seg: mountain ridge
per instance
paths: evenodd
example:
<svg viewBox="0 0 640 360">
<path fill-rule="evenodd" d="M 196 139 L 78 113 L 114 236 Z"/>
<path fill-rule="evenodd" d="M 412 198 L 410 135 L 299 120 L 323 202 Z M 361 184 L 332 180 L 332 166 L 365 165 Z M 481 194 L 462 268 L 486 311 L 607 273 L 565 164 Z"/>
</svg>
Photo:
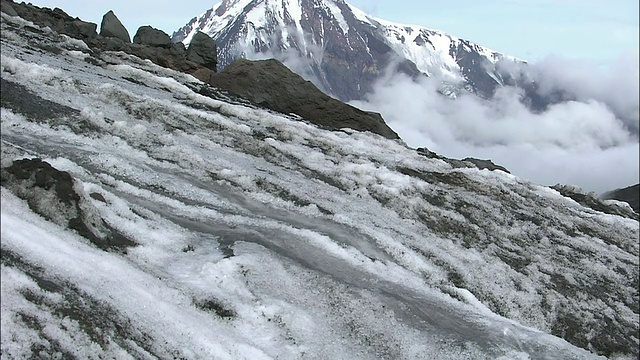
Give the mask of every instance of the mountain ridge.
<svg viewBox="0 0 640 360">
<path fill-rule="evenodd" d="M 310 79 L 326 92 L 344 101 L 362 98 L 389 67 L 413 77 L 424 75 L 442 78 L 446 83 L 455 84 L 454 90 L 448 88 L 448 94 L 453 96 L 463 88 L 483 97 L 491 97 L 496 87 L 504 85 L 501 75 L 495 65 L 499 60 L 522 61 L 468 41 L 423 26 L 398 24 L 371 16 L 342 0 L 309 0 L 287 1 L 257 0 L 224 0 L 196 17 L 172 35 L 172 40 L 188 43 L 197 30 L 207 33 L 218 43 L 221 69 L 238 57 L 273 57 L 300 63 L 293 70 Z"/>
</svg>

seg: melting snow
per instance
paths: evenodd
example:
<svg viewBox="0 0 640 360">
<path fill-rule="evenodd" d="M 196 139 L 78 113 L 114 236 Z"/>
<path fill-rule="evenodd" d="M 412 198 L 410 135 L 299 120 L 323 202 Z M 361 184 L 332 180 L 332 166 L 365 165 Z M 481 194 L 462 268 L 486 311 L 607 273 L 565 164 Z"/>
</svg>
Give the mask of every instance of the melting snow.
<svg viewBox="0 0 640 360">
<path fill-rule="evenodd" d="M 2 353 L 15 358 L 37 356 L 38 349 L 83 358 L 167 358 L 266 359 L 391 358 L 395 359 L 596 358 L 592 354 L 548 333 L 562 307 L 581 316 L 602 312 L 618 314 L 630 327 L 639 328 L 633 311 L 619 299 L 638 295 L 618 268 L 632 272 L 638 267 L 637 222 L 590 211 L 548 189 L 499 172 L 452 168 L 442 161 L 423 157 L 404 145 L 369 133 L 327 131 L 291 117 L 226 99 L 223 93 L 213 100 L 193 91 L 203 84 L 192 78 L 119 53 L 103 54 L 111 66 L 92 66 L 75 56 L 27 50 L 7 40 L 3 27 L 2 79 L 23 85 L 38 96 L 77 109 L 79 115 L 38 123 L 6 107 L 1 110 L 3 159 L 38 156 L 75 176 L 87 193 L 99 193 L 106 201 L 91 200 L 107 223 L 138 244 L 124 254 L 103 252 L 69 229 L 57 226 L 32 212 L 24 202 L 2 187 Z M 550 278 L 562 273 L 568 283 L 582 283 L 595 276 L 618 283 L 620 295 L 607 303 L 584 292 L 584 302 L 553 290 Z M 576 224 L 595 232 L 607 232 L 616 246 L 600 241 L 592 233 L 574 234 Z M 77 122 L 91 123 L 93 131 L 72 130 Z M 96 317 L 83 320 L 77 308 Z"/>
</svg>

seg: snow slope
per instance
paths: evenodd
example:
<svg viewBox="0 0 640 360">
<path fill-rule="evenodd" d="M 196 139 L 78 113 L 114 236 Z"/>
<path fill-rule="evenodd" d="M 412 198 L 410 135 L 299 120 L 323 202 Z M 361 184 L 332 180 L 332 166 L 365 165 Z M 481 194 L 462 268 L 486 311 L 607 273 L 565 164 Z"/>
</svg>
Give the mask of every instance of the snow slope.
<svg viewBox="0 0 640 360">
<path fill-rule="evenodd" d="M 295 117 L 271 112 L 212 89 L 196 79 L 120 52 L 92 53 L 84 43 L 2 13 L 1 81 L 33 102 L 25 106 L 1 105 L 2 167 L 17 159 L 38 157 L 71 174 L 104 221 L 137 244 L 123 252 L 103 251 L 75 232 L 39 216 L 3 185 L 1 194 L 2 298 L 1 358 L 55 357 L 85 359 L 111 358 L 164 359 L 579 359 L 638 355 L 638 222 L 588 209 L 554 191 L 499 171 L 456 169 L 443 160 L 424 157 L 400 141 L 392 141 L 373 134 L 319 129 Z"/>
</svg>

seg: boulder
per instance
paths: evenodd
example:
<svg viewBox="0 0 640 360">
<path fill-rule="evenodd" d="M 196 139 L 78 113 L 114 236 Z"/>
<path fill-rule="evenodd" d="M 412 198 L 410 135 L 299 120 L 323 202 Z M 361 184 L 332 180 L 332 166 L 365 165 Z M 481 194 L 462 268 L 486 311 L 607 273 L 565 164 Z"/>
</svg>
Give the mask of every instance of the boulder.
<svg viewBox="0 0 640 360">
<path fill-rule="evenodd" d="M 111 10 L 103 16 L 101 24 L 101 28 L 100 35 L 104 37 L 112 37 L 117 38 L 127 43 L 131 43 L 130 35 L 124 26 Z"/>
<path fill-rule="evenodd" d="M 74 38 L 83 40 L 89 48 L 88 52 L 113 51 L 122 51 L 151 61 L 158 65 L 194 75 L 203 81 L 208 82 L 210 75 L 216 68 L 216 45 L 205 33 L 196 37 L 191 53 L 193 58 L 198 59 L 198 63 L 187 60 L 187 50 L 182 42 L 171 43 L 169 36 L 165 33 L 150 26 L 144 26 L 138 29 L 133 44 L 130 40 L 128 32 L 112 11 L 104 15 L 99 36 L 96 24 L 71 17 L 61 9 L 41 8 L 25 2 L 17 3 L 10 0 L 0 0 L 2 11 L 10 15 L 15 14 L 40 26 L 46 26 L 58 33 L 67 35 Z M 5 99 L 5 95 L 11 93 L 3 91 L 2 100 L 3 104 L 8 100 L 13 103 L 19 105 L 22 110 L 32 114 L 31 106 L 18 95 Z M 48 47 L 45 51 L 59 51 L 59 49 Z"/>
<path fill-rule="evenodd" d="M 141 26 L 137 31 L 133 39 L 133 44 L 139 44 L 154 47 L 167 47 L 167 48 L 171 46 L 171 41 L 169 35 L 162 31 L 154 28 L 150 26 Z"/>
<path fill-rule="evenodd" d="M 185 58 L 186 56 L 186 49 L 183 43 L 182 42 L 178 42 L 176 43 L 172 43 L 170 47 L 170 54 L 177 57 Z"/>
<path fill-rule="evenodd" d="M 217 47 L 214 40 L 206 34 L 199 31 L 194 36 L 191 41 L 187 50 L 187 60 L 188 60 L 201 65 L 214 71 L 217 71 Z"/>
<path fill-rule="evenodd" d="M 212 75 L 210 85 L 226 90 L 267 108 L 286 114 L 293 113 L 312 123 L 335 130 L 349 128 L 359 131 L 368 131 L 392 139 L 399 139 L 398 135 L 386 124 L 380 114 L 363 111 L 326 95 L 315 86 L 290 70 L 286 66 L 274 59 L 255 61 L 240 59 L 228 65 L 222 72 Z"/>
<path fill-rule="evenodd" d="M 126 251 L 126 247 L 135 246 L 135 243 L 117 232 L 102 219 L 97 208 L 93 205 L 84 192 L 83 187 L 67 172 L 56 169 L 46 162 L 37 158 L 32 159 L 23 159 L 14 161 L 11 165 L 0 170 L 0 183 L 19 197 L 25 200 L 32 210 L 50 221 L 62 226 L 71 228 L 103 250 Z"/>
</svg>

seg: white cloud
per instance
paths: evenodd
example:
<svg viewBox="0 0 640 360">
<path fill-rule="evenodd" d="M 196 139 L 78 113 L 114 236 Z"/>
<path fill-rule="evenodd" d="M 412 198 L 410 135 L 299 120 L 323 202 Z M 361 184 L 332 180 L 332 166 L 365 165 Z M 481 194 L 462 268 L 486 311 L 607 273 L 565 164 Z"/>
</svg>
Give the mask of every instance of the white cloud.
<svg viewBox="0 0 640 360">
<path fill-rule="evenodd" d="M 415 81 L 400 75 L 380 81 L 365 101 L 352 102 L 356 106 L 381 113 L 389 125 L 412 147 L 426 147 L 448 157 L 459 158 L 467 157 L 488 158 L 508 168 L 512 173 L 544 185 L 559 183 L 577 185 L 588 191 L 601 192 L 637 183 L 639 175 L 638 116 L 638 55 L 624 56 L 609 68 L 605 69 L 559 58 L 548 58 L 537 64 L 527 66 L 528 75 L 538 83 L 541 96 L 560 90 L 574 100 L 556 104 L 539 113 L 534 113 L 520 102 L 524 91 L 511 87 L 505 87 L 498 90 L 492 100 L 483 100 L 471 95 L 464 95 L 454 101 L 437 94 L 439 81 L 432 78 Z"/>
<path fill-rule="evenodd" d="M 638 84 L 640 82 L 638 52 L 622 55 L 607 68 L 599 68 L 585 62 L 564 59 L 559 57 L 548 57 L 535 64 L 530 71 L 534 79 L 540 86 L 540 92 L 544 95 L 559 90 L 565 91 L 580 101 L 596 100 L 603 103 L 621 120 L 628 126 L 637 132 L 638 128 L 639 105 L 638 100 L 640 95 Z"/>
</svg>

